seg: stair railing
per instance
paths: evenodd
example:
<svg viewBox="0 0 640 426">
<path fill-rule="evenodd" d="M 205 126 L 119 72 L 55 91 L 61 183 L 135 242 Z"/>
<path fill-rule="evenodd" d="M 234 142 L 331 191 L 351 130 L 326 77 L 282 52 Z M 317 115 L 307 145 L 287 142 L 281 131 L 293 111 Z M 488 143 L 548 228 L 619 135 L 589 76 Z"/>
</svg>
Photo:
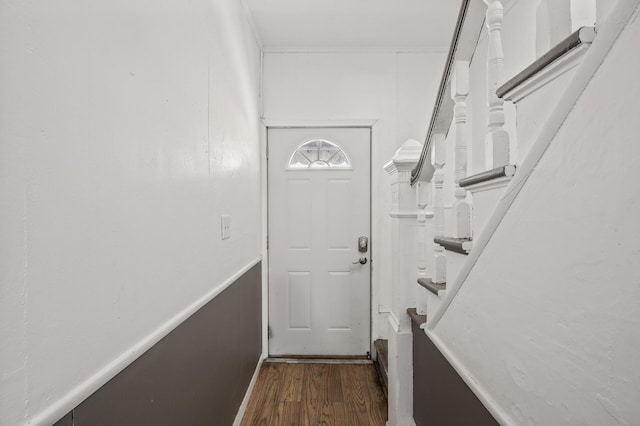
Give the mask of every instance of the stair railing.
<svg viewBox="0 0 640 426">
<path fill-rule="evenodd" d="M 446 294 L 436 312 L 429 314 L 425 332 L 431 336 L 434 329 L 454 299 L 509 209 L 538 163 L 598 69 L 630 19 L 634 19 L 640 9 L 640 0 L 619 0 L 615 8 L 608 16 L 603 24 L 599 26 L 597 37 L 593 40 L 580 65 L 564 90 L 558 102 L 553 108 L 547 120 L 534 141 L 526 156 L 518 166 L 518 171 L 509 182 L 502 196 L 483 228 L 474 239 L 473 248 L 466 259 L 454 281 L 448 283 Z"/>
</svg>

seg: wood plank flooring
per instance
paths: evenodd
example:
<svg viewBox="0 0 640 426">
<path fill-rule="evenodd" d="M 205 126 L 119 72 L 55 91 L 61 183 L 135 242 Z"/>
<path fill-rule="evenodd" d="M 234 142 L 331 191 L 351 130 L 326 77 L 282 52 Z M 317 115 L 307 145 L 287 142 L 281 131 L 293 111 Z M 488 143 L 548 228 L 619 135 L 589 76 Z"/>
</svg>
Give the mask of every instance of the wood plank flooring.
<svg viewBox="0 0 640 426">
<path fill-rule="evenodd" d="M 337 364 L 265 362 L 262 366 L 241 424 L 243 426 L 311 426 L 324 425 L 347 426 L 384 426 L 387 418 L 387 401 L 381 389 L 374 366 L 370 364 Z"/>
</svg>

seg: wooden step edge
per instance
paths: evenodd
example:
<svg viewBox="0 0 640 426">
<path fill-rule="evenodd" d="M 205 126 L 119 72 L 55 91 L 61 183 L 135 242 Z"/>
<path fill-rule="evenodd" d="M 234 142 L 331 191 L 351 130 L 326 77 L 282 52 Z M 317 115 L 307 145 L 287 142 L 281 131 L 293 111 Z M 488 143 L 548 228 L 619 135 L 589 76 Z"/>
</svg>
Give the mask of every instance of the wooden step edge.
<svg viewBox="0 0 640 426">
<path fill-rule="evenodd" d="M 441 246 L 446 250 L 451 251 L 465 255 L 467 255 L 471 249 L 472 245 L 472 239 L 462 238 L 436 237 L 434 239 L 435 243 Z"/>
<path fill-rule="evenodd" d="M 378 339 L 374 341 L 374 346 L 376 350 L 377 354 L 376 360 L 374 364 L 378 377 L 380 383 L 384 393 L 385 397 L 388 397 L 388 340 L 382 339 Z"/>
<path fill-rule="evenodd" d="M 591 44 L 595 38 L 596 34 L 595 28 L 590 26 L 583 26 L 553 47 L 546 53 L 532 63 L 519 73 L 498 88 L 496 92 L 497 97 L 512 100 L 510 94 L 519 87 L 524 85 L 550 66 L 563 57 L 579 50 Z"/>
<path fill-rule="evenodd" d="M 484 183 L 504 177 L 508 178 L 512 177 L 515 173 L 516 169 L 516 165 L 505 165 L 496 168 L 479 173 L 460 179 L 459 185 L 461 188 L 465 188 L 482 183 Z"/>
<path fill-rule="evenodd" d="M 409 308 L 408 307 L 407 312 L 411 318 L 412 322 L 418 327 L 425 323 L 427 319 L 426 315 L 422 315 L 418 314 L 416 308 Z"/>
<path fill-rule="evenodd" d="M 446 290 L 446 283 L 434 283 L 431 279 L 427 278 L 421 278 L 417 280 L 418 284 L 420 285 L 434 294 L 437 296 L 439 291 Z"/>
<path fill-rule="evenodd" d="M 379 339 L 373 342 L 376 349 L 377 355 L 376 361 L 383 366 L 385 371 L 388 371 L 388 340 L 384 339 Z"/>
</svg>

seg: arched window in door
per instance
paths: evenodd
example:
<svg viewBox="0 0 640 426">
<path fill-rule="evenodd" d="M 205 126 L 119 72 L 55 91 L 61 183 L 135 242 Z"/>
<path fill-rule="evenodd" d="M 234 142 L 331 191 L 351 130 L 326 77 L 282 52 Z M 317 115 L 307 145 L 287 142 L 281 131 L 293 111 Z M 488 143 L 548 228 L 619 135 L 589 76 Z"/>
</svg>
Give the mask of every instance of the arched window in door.
<svg viewBox="0 0 640 426">
<path fill-rule="evenodd" d="M 327 140 L 315 139 L 304 143 L 299 146 L 290 157 L 288 165 L 288 169 L 307 169 L 311 168 L 350 169 L 352 164 L 345 152 L 336 144 Z"/>
</svg>

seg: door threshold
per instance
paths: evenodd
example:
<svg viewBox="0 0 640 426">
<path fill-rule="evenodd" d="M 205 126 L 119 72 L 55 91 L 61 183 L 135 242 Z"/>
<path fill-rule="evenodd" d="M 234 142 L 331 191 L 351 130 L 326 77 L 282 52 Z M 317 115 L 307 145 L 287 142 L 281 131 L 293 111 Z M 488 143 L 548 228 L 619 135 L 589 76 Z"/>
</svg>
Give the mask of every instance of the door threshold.
<svg viewBox="0 0 640 426">
<path fill-rule="evenodd" d="M 279 356 L 266 358 L 264 362 L 269 363 L 278 363 L 301 364 L 371 364 L 374 362 L 365 356 L 359 357 L 334 357 L 312 356 L 292 356 L 280 357 Z"/>
</svg>

